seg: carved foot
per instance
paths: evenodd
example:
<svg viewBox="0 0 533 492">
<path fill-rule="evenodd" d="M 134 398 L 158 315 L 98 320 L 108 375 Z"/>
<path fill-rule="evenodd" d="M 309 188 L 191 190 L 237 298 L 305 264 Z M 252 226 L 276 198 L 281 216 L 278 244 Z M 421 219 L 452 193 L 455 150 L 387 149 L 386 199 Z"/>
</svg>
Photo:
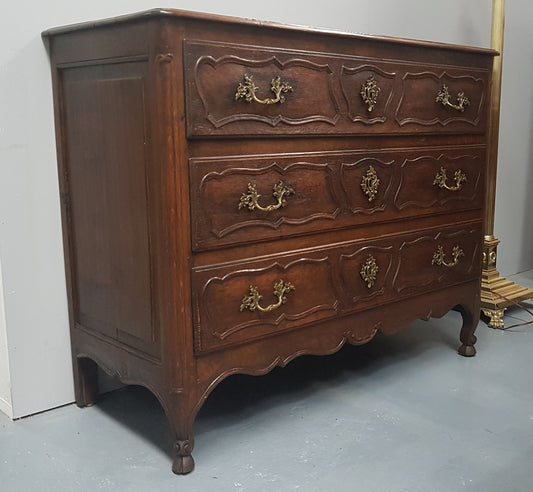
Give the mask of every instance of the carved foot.
<svg viewBox="0 0 533 492">
<path fill-rule="evenodd" d="M 176 474 L 181 474 L 179 475 L 187 474 L 193 471 L 194 467 L 194 460 L 191 454 L 193 447 L 193 442 L 189 440 L 178 440 L 175 444 L 175 448 L 177 453 L 177 457 L 175 458 L 172 467 L 172 471 Z"/>
<path fill-rule="evenodd" d="M 504 329 L 503 315 L 504 317 L 505 308 L 503 309 L 498 309 L 494 310 L 488 309 L 483 309 L 483 314 L 487 317 L 491 319 L 488 323 L 488 326 L 493 328 L 500 329 Z"/>
<path fill-rule="evenodd" d="M 462 344 L 458 350 L 458 354 L 459 354 L 466 357 L 472 357 L 476 355 L 476 350 L 474 346 L 472 345 L 466 345 Z"/>
</svg>

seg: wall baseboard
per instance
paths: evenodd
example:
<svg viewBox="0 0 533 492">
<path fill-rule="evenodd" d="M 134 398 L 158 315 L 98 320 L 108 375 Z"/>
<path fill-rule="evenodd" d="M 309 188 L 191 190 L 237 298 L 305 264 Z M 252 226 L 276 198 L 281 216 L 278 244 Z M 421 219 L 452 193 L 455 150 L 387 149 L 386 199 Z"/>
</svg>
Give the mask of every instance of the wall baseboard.
<svg viewBox="0 0 533 492">
<path fill-rule="evenodd" d="M 7 415 L 12 421 L 13 419 L 13 410 L 12 406 L 9 402 L 2 398 L 0 398 L 0 411 Z"/>
</svg>

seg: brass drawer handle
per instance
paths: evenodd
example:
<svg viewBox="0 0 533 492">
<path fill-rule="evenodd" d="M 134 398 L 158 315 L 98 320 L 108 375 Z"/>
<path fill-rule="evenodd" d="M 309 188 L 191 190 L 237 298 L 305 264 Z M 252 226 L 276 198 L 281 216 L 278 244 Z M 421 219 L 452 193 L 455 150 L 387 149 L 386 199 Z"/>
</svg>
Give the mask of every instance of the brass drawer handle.
<svg viewBox="0 0 533 492">
<path fill-rule="evenodd" d="M 454 174 L 455 186 L 449 186 L 447 183 L 447 177 L 446 170 L 442 166 L 439 173 L 437 173 L 434 180 L 433 185 L 437 185 L 441 188 L 444 188 L 450 191 L 459 191 L 462 187 L 462 183 L 466 182 L 467 180 L 465 173 L 458 169 Z"/>
<path fill-rule="evenodd" d="M 444 106 L 450 107 L 461 112 L 464 112 L 466 106 L 470 105 L 470 101 L 463 91 L 458 92 L 457 97 L 457 104 L 454 104 L 450 101 L 451 97 L 447 86 L 443 85 L 442 89 L 438 93 L 436 98 L 436 102 L 439 103 L 439 102 Z"/>
<path fill-rule="evenodd" d="M 453 247 L 452 252 L 452 257 L 453 261 L 448 263 L 445 259 L 445 254 L 442 246 L 439 245 L 436 252 L 434 253 L 432 261 L 432 265 L 443 266 L 449 268 L 456 266 L 459 262 L 459 258 L 464 255 L 464 251 L 457 245 Z"/>
<path fill-rule="evenodd" d="M 261 196 L 257 191 L 255 184 L 248 183 L 248 193 L 243 193 L 240 199 L 238 209 L 247 208 L 251 211 L 257 208 L 259 210 L 265 212 L 269 212 L 286 206 L 287 203 L 285 197 L 294 194 L 294 190 L 289 186 L 286 185 L 281 181 L 274 185 L 272 195 L 277 199 L 277 203 L 273 205 L 269 205 L 264 207 L 259 204 L 258 201 Z"/>
<path fill-rule="evenodd" d="M 367 285 L 369 289 L 373 287 L 379 271 L 379 268 L 373 256 L 369 255 L 368 259 L 366 261 L 362 266 L 360 272 L 361 277 Z"/>
<path fill-rule="evenodd" d="M 381 90 L 378 85 L 373 75 L 361 86 L 360 94 L 363 101 L 368 106 L 367 111 L 372 112 L 374 108 L 377 103 L 377 99 Z"/>
<path fill-rule="evenodd" d="M 246 102 L 250 103 L 254 101 L 260 104 L 271 105 L 279 102 L 281 104 L 285 102 L 285 96 L 282 94 L 294 90 L 287 82 L 282 82 L 279 76 L 272 79 L 270 89 L 276 97 L 274 98 L 259 99 L 256 95 L 256 93 L 259 89 L 253 81 L 253 76 L 246 74 L 244 76 L 244 83 L 239 83 L 235 96 L 235 101 L 243 98 Z"/>
<path fill-rule="evenodd" d="M 373 201 L 377 194 L 380 181 L 375 170 L 373 166 L 369 166 L 368 170 L 363 177 L 361 183 L 361 188 L 367 197 L 369 202 Z"/>
<path fill-rule="evenodd" d="M 258 293 L 258 287 L 250 285 L 249 295 L 243 297 L 240 307 L 240 311 L 247 309 L 253 312 L 257 309 L 262 312 L 269 312 L 278 308 L 287 301 L 286 295 L 291 291 L 295 290 L 295 287 L 289 282 L 285 282 L 281 279 L 274 284 L 274 296 L 278 299 L 277 303 L 270 305 L 264 308 L 258 304 L 264 297 Z"/>
</svg>

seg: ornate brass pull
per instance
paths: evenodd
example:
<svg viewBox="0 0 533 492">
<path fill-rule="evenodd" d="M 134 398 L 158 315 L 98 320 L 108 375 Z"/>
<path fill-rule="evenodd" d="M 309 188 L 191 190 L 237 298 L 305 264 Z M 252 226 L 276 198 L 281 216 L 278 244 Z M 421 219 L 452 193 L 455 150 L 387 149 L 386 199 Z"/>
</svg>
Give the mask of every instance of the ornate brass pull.
<svg viewBox="0 0 533 492">
<path fill-rule="evenodd" d="M 362 99 L 364 103 L 368 105 L 367 111 L 371 113 L 377 103 L 377 99 L 381 90 L 378 85 L 373 75 L 361 86 L 360 94 Z"/>
<path fill-rule="evenodd" d="M 447 106 L 462 112 L 464 112 L 466 106 L 467 106 L 471 103 L 463 91 L 458 92 L 457 97 L 457 104 L 454 104 L 450 101 L 451 97 L 447 86 L 443 85 L 442 89 L 438 93 L 436 99 L 437 104 L 440 102 L 443 106 Z"/>
<path fill-rule="evenodd" d="M 362 266 L 360 271 L 360 275 L 367 285 L 369 289 L 373 287 L 379 271 L 379 268 L 373 256 L 369 255 L 368 259 L 366 261 Z"/>
<path fill-rule="evenodd" d="M 262 312 L 269 312 L 278 308 L 287 301 L 286 295 L 291 291 L 295 290 L 295 287 L 289 282 L 285 282 L 281 279 L 274 284 L 274 295 L 278 300 L 275 304 L 271 304 L 265 308 L 261 307 L 259 303 L 263 298 L 263 296 L 259 294 L 257 286 L 250 286 L 249 295 L 243 297 L 240 307 L 241 312 L 246 309 L 252 311 L 258 310 Z"/>
<path fill-rule="evenodd" d="M 455 171 L 454 176 L 455 186 L 449 186 L 447 183 L 447 177 L 446 170 L 442 166 L 439 173 L 437 173 L 434 180 L 433 185 L 437 185 L 441 188 L 444 188 L 450 191 L 458 191 L 462 189 L 462 183 L 467 181 L 466 175 L 460 170 Z"/>
<path fill-rule="evenodd" d="M 281 181 L 274 185 L 272 195 L 277 199 L 277 203 L 273 205 L 269 205 L 265 207 L 261 206 L 258 201 L 261 196 L 257 191 L 255 184 L 249 183 L 248 186 L 248 193 L 243 193 L 240 199 L 238 209 L 247 208 L 251 211 L 257 208 L 257 209 L 265 212 L 269 212 L 286 206 L 287 203 L 285 197 L 294 194 L 294 190 Z"/>
<path fill-rule="evenodd" d="M 368 198 L 369 203 L 373 201 L 377 194 L 380 181 L 375 170 L 373 166 L 369 166 L 368 170 L 363 177 L 361 183 L 361 187 L 363 191 Z"/>
<path fill-rule="evenodd" d="M 452 262 L 447 262 L 445 259 L 445 254 L 442 246 L 438 244 L 437 251 L 433 254 L 432 265 L 448 267 L 449 268 L 456 266 L 459 262 L 459 258 L 464 255 L 464 251 L 457 245 L 453 247 L 452 252 Z"/>
<path fill-rule="evenodd" d="M 294 90 L 287 82 L 282 82 L 279 76 L 272 79 L 270 89 L 276 97 L 274 98 L 259 99 L 256 95 L 256 93 L 259 89 L 253 81 L 253 76 L 246 74 L 244 76 L 244 83 L 239 83 L 235 96 L 235 101 L 244 98 L 246 102 L 250 103 L 254 101 L 260 104 L 271 105 L 279 102 L 281 104 L 285 102 L 285 96 L 282 94 Z"/>
</svg>

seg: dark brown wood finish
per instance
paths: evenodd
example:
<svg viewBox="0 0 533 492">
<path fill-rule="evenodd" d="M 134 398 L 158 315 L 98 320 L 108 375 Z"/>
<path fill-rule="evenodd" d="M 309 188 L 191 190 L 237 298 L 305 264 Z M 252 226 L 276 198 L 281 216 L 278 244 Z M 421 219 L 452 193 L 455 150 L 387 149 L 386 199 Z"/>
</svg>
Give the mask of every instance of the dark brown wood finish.
<svg viewBox="0 0 533 492">
<path fill-rule="evenodd" d="M 91 405 L 97 396 L 96 365 L 127 383 L 144 385 L 156 395 L 166 412 L 176 442 L 175 474 L 192 472 L 193 422 L 204 400 L 222 379 L 236 373 L 261 375 L 303 354 L 332 354 L 345 343 L 365 344 L 379 331 L 390 335 L 418 318 L 440 317 L 454 307 L 463 314 L 460 355 L 474 356 L 475 330 L 478 321 L 488 113 L 493 55 L 490 50 L 332 32 L 180 11 L 155 10 L 125 17 L 55 29 L 43 33 L 51 57 L 76 401 L 79 406 Z M 370 111 L 360 92 L 369 79 L 376 82 L 380 92 Z M 256 98 L 269 104 L 247 101 L 246 82 L 257 86 Z M 276 83 L 285 89 L 276 94 Z"/>
</svg>

